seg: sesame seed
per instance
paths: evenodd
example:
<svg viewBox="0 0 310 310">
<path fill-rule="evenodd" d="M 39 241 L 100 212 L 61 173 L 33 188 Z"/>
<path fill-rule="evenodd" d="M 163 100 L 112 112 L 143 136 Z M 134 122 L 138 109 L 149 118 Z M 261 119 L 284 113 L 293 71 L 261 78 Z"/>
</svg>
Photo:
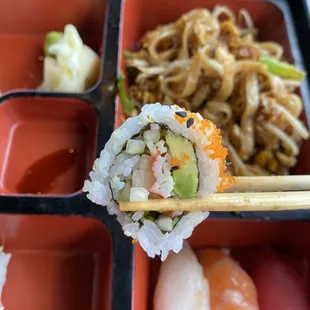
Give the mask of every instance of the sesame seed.
<svg viewBox="0 0 310 310">
<path fill-rule="evenodd" d="M 187 128 L 190 128 L 194 123 L 194 119 L 193 118 L 189 118 L 186 123 Z"/>
<path fill-rule="evenodd" d="M 176 112 L 175 113 L 175 114 L 183 118 L 187 117 L 187 112 L 183 111 L 178 111 Z"/>
<path fill-rule="evenodd" d="M 178 170 L 179 170 L 179 166 L 174 166 L 172 167 L 171 167 L 170 171 L 172 172 Z"/>
</svg>

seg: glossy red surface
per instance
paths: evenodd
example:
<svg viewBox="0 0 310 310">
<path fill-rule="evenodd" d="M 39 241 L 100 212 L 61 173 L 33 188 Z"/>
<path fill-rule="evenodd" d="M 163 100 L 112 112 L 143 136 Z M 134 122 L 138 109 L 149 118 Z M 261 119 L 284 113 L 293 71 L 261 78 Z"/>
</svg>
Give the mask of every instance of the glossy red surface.
<svg viewBox="0 0 310 310">
<path fill-rule="evenodd" d="M 45 98 L 35 97 L 33 98 L 21 98 L 11 99 L 0 105 L 0 116 L 1 120 L 0 127 L 0 175 L 1 179 L 0 188 L 0 193 L 29 194 L 43 194 L 60 195 L 71 194 L 80 190 L 92 166 L 95 157 L 97 133 L 97 116 L 95 110 L 91 105 L 79 100 L 73 99 Z"/>
<path fill-rule="evenodd" d="M 101 54 L 106 4 L 106 0 L 68 0 L 64 1 L 46 0 L 43 1 L 33 0 L 22 1 L 18 0 L 0 1 L 0 9 L 2 16 L 0 23 L 0 90 L 2 93 L 13 90 L 18 89 L 36 88 L 42 82 L 43 64 L 41 57 L 43 54 L 43 45 L 45 34 L 50 31 L 63 31 L 64 26 L 69 23 L 73 24 L 77 27 L 84 42 L 92 47 L 97 53 Z"/>
<path fill-rule="evenodd" d="M 253 247 L 267 247 L 269 246 L 277 248 L 285 249 L 286 253 L 301 253 L 307 262 L 310 263 L 310 249 L 309 251 L 310 237 L 309 233 L 310 223 L 304 222 L 271 222 L 253 221 L 231 220 L 219 220 L 211 219 L 205 221 L 197 227 L 189 240 L 190 245 L 196 250 L 210 247 L 233 248 L 236 253 L 242 248 Z M 160 263 L 160 259 L 149 259 L 139 244 L 135 248 L 134 290 L 133 293 L 133 310 L 149 310 L 153 309 L 153 296 L 156 284 Z M 309 272 L 309 269 L 305 269 L 303 265 L 304 261 L 295 261 L 294 266 L 297 270 L 302 268 L 302 273 Z M 250 261 L 243 257 L 243 265 L 251 264 L 251 259 Z"/>
<path fill-rule="evenodd" d="M 7 280 L 4 287 L 2 300 L 6 310 L 16 310 L 20 309 L 29 310 L 83 310 L 87 309 L 102 310 L 110 309 L 111 297 L 112 254 L 112 238 L 105 225 L 96 220 L 77 217 L 39 216 L 5 215 L 0 215 L 0 238 L 6 252 L 12 253 L 12 257 L 8 267 Z"/>
</svg>

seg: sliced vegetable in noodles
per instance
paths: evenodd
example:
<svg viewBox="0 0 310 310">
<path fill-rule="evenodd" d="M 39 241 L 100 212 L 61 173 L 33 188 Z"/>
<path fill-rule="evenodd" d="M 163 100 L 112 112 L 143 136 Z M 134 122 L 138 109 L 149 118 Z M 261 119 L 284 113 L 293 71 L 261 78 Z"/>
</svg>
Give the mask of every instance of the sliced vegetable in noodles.
<svg viewBox="0 0 310 310">
<path fill-rule="evenodd" d="M 124 113 L 128 116 L 132 116 L 135 111 L 135 107 L 133 103 L 129 97 L 128 98 L 127 92 L 125 86 L 125 77 L 122 71 L 119 76 L 118 83 L 117 82 L 118 90 L 119 94 L 121 103 L 124 110 Z"/>
<path fill-rule="evenodd" d="M 270 57 L 263 55 L 261 55 L 259 59 L 260 62 L 265 64 L 268 66 L 268 70 L 273 74 L 280 76 L 287 79 L 298 80 L 303 80 L 306 74 L 306 73 L 297 69 L 296 67 L 286 63 L 282 62 L 280 62 Z"/>
<path fill-rule="evenodd" d="M 135 100 L 139 107 L 152 102 L 160 102 L 166 105 L 176 104 L 186 109 L 197 112 L 217 125 L 225 141 L 232 164 L 230 168 L 232 175 L 259 175 L 286 174 L 297 162 L 297 156 L 303 139 L 309 139 L 309 132 L 305 125 L 298 118 L 302 112 L 303 104 L 300 95 L 295 92 L 300 86 L 306 74 L 292 65 L 284 62 L 284 47 L 278 43 L 270 41 L 259 42 L 255 39 L 258 32 L 248 11 L 241 9 L 237 15 L 227 6 L 218 5 L 212 10 L 198 8 L 184 14 L 175 21 L 158 27 L 145 33 L 141 40 L 141 48 L 135 52 L 126 52 L 125 59 L 126 67 L 129 72 L 135 69 L 136 76 L 129 84 L 128 93 L 130 98 Z"/>
</svg>

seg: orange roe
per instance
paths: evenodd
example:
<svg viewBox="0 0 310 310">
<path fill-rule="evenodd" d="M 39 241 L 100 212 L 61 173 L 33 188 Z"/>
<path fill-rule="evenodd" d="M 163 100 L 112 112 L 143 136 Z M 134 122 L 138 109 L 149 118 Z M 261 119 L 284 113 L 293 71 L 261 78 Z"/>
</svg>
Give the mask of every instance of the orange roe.
<svg viewBox="0 0 310 310">
<path fill-rule="evenodd" d="M 224 163 L 227 155 L 227 150 L 222 144 L 222 138 L 220 134 L 220 130 L 209 120 L 204 119 L 200 119 L 196 113 L 193 113 L 184 109 L 183 110 L 187 113 L 187 117 L 181 117 L 175 114 L 174 116 L 177 121 L 181 124 L 186 123 L 189 118 L 194 118 L 194 123 L 191 129 L 198 129 L 203 135 L 210 134 L 208 146 L 207 144 L 204 148 L 204 150 L 209 157 L 214 160 L 218 160 L 219 168 L 219 173 L 220 183 L 216 190 L 221 192 L 230 187 L 235 181 L 234 177 L 229 175 L 225 174 L 226 167 Z M 182 163 L 184 163 L 184 159 L 188 160 L 189 157 L 187 153 L 183 158 Z M 181 163 L 174 163 L 172 159 L 171 166 L 179 165 Z"/>
<path fill-rule="evenodd" d="M 171 162 L 170 163 L 171 167 L 175 167 L 176 165 L 180 170 L 184 164 L 190 159 L 189 155 L 186 153 L 182 153 L 182 160 L 176 158 L 172 158 Z"/>
<path fill-rule="evenodd" d="M 172 157 L 171 163 L 171 167 L 177 166 L 180 167 L 181 161 L 179 159 L 173 158 Z"/>
<path fill-rule="evenodd" d="M 212 151 L 209 155 L 211 159 L 217 159 L 217 158 L 223 161 L 226 158 L 227 154 L 227 149 L 222 146 L 222 138 L 220 134 L 220 130 L 219 129 L 215 129 L 210 138 L 210 144 L 206 145 L 204 149 L 206 151 Z"/>
<path fill-rule="evenodd" d="M 226 167 L 224 163 L 222 162 L 220 162 L 219 165 L 219 175 L 221 179 L 221 181 L 219 185 L 217 186 L 217 190 L 221 192 L 228 188 L 235 182 L 235 178 L 234 177 L 227 174 L 225 174 Z"/>
<path fill-rule="evenodd" d="M 181 124 L 185 123 L 186 119 L 187 118 L 184 118 L 175 114 L 174 116 L 177 122 Z"/>
<path fill-rule="evenodd" d="M 187 153 L 183 153 L 182 156 L 182 158 L 186 161 L 190 159 L 189 155 Z"/>
</svg>

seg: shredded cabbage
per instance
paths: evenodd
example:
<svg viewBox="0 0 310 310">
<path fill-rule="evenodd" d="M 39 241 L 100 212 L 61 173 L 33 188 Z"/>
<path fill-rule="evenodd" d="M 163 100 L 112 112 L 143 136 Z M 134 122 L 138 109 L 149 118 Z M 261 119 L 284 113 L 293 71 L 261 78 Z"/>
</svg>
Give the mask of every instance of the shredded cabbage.
<svg viewBox="0 0 310 310">
<path fill-rule="evenodd" d="M 59 36 L 59 39 L 51 42 L 45 42 L 45 52 L 43 82 L 39 87 L 40 89 L 50 91 L 79 92 L 84 91 L 95 83 L 98 77 L 100 65 L 100 59 L 96 53 L 90 48 L 84 44 L 75 26 L 69 24 L 65 26 L 63 36 Z M 49 34 L 47 34 L 48 39 Z"/>
</svg>

